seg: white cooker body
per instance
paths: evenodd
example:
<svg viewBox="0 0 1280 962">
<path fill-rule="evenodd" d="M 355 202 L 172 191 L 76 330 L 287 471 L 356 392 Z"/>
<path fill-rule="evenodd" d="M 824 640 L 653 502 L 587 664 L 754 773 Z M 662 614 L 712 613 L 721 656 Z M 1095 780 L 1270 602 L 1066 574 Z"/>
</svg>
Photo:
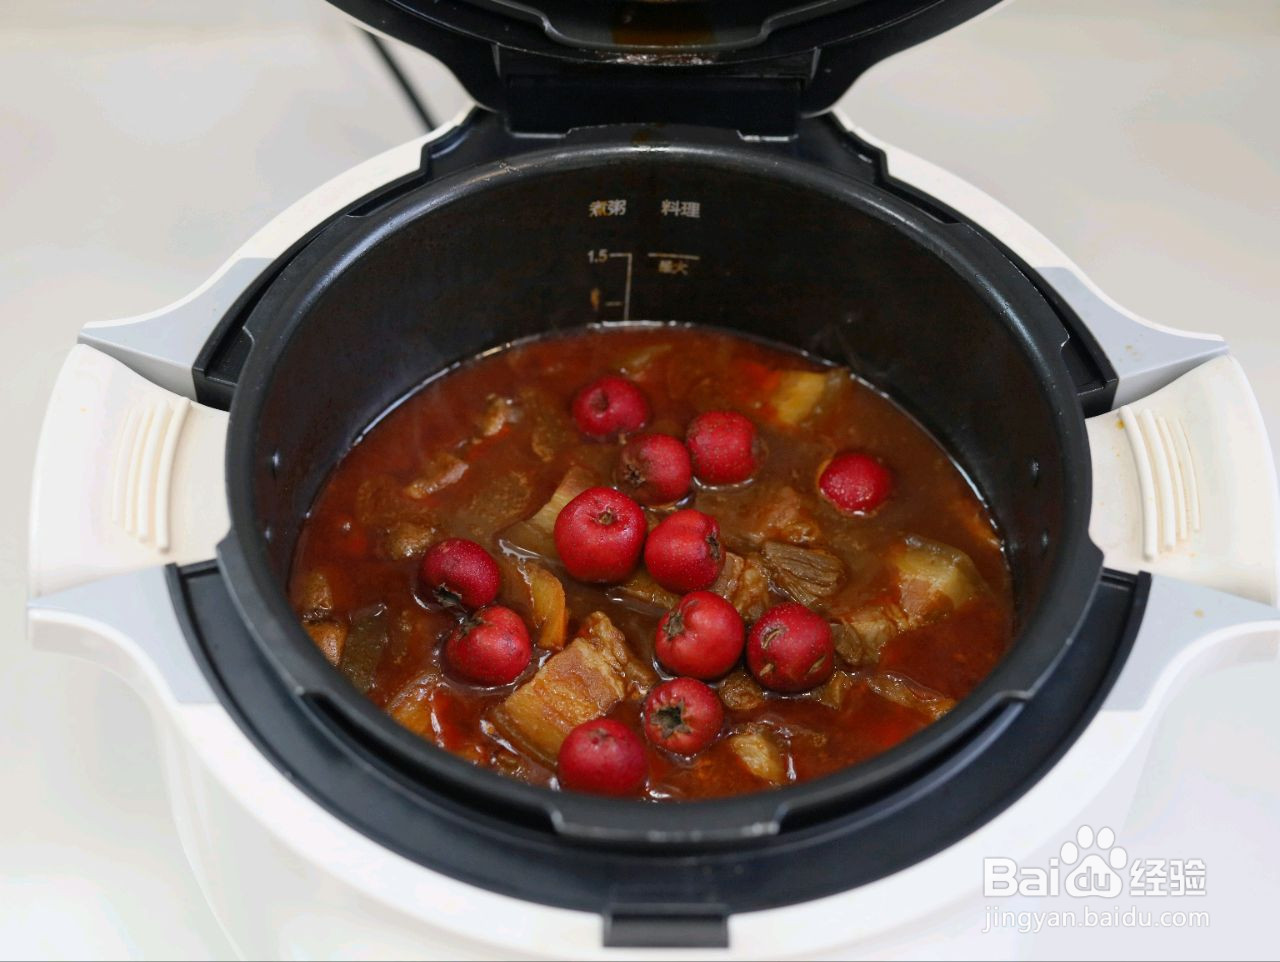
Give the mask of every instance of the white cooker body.
<svg viewBox="0 0 1280 962">
<path fill-rule="evenodd" d="M 143 318 L 89 326 L 67 360 L 50 404 L 38 454 L 31 519 L 31 635 L 36 646 L 92 659 L 126 678 L 147 702 L 160 735 L 177 824 L 196 875 L 231 940 L 249 957 L 642 957 L 636 950 L 602 949 L 600 916 L 503 897 L 431 871 L 375 843 L 320 807 L 265 757 L 218 702 L 187 645 L 171 604 L 164 565 L 210 558 L 229 524 L 221 481 L 226 416 L 193 402 L 192 362 L 215 324 L 249 284 L 299 237 L 363 195 L 418 168 L 425 137 L 355 167 L 279 215 L 190 297 Z M 990 934 L 979 944 L 983 859 L 998 854 L 1031 864 L 1098 812 L 1124 812 L 1161 707 L 1186 678 L 1217 665 L 1275 656 L 1279 497 L 1271 452 L 1254 395 L 1220 338 L 1171 331 L 1135 317 L 1110 301 L 1048 240 L 985 194 L 928 163 L 881 143 L 889 173 L 962 213 L 1020 255 L 1087 323 L 1120 375 L 1116 410 L 1089 422 L 1096 482 L 1091 533 L 1112 568 L 1153 573 L 1146 611 L 1130 657 L 1099 713 L 1056 765 L 1020 799 L 976 832 L 923 862 L 873 883 L 817 901 L 730 917 L 728 950 L 672 951 L 671 957 L 745 958 L 925 952 L 956 957 L 996 951 Z"/>
</svg>

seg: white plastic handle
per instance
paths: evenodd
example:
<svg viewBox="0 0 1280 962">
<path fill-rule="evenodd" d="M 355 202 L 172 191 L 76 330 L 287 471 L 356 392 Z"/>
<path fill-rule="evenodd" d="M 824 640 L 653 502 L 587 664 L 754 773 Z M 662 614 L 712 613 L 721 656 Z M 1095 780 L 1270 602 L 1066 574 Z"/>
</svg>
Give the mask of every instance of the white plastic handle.
<svg viewBox="0 0 1280 962">
<path fill-rule="evenodd" d="M 848 130 L 883 153 L 886 172 L 896 181 L 913 186 L 989 232 L 1017 255 L 1066 302 L 1089 329 L 1116 371 L 1118 379 L 1114 404 L 1122 405 L 1159 389 L 1177 377 L 1227 350 L 1226 342 L 1218 335 L 1177 330 L 1140 317 L 1108 297 L 1064 252 L 1025 220 L 994 198 L 953 173 L 899 147 L 887 143 L 853 124 L 837 110 L 835 115 Z"/>
<path fill-rule="evenodd" d="M 37 452 L 30 517 L 29 584 L 33 598 L 109 576 L 169 563 L 186 563 L 213 557 L 216 543 L 229 529 L 223 462 L 227 415 L 153 385 L 118 361 L 81 344 L 71 350 L 57 379 L 43 424 Z"/>
<path fill-rule="evenodd" d="M 270 264 L 317 225 L 378 188 L 419 170 L 424 146 L 447 135 L 464 122 L 471 108 L 466 108 L 450 122 L 427 134 L 385 151 L 341 173 L 296 201 L 250 237 L 206 282 L 186 296 L 155 311 L 133 317 L 86 324 L 79 340 L 119 359 L 150 380 L 178 394 L 194 399 L 195 389 L 192 368 L 202 348 L 228 310 Z"/>
<path fill-rule="evenodd" d="M 33 648 L 82 658 L 109 670 L 128 682 L 154 709 L 173 709 L 182 704 L 214 704 L 216 700 L 196 661 L 179 624 L 165 568 L 153 567 L 90 582 L 36 598 L 28 603 L 28 629 Z"/>
<path fill-rule="evenodd" d="M 1277 601 L 1277 546 L 1280 542 L 1280 506 L 1273 456 L 1257 401 L 1238 362 L 1228 355 L 1209 361 L 1155 393 L 1087 422 L 1095 479 L 1090 535 L 1104 553 L 1107 566 L 1131 572 L 1151 571 L 1272 605 Z"/>
</svg>

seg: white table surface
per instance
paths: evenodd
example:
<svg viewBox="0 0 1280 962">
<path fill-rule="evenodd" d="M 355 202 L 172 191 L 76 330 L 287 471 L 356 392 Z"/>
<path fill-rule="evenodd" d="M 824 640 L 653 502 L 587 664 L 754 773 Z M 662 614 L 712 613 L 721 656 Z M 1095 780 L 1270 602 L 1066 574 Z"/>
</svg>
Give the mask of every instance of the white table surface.
<svg viewBox="0 0 1280 962">
<path fill-rule="evenodd" d="M 186 866 L 168 813 L 153 735 L 141 704 L 123 684 L 86 665 L 29 651 L 24 628 L 26 499 L 38 421 L 61 358 L 84 322 L 134 314 L 176 299 L 205 278 L 255 227 L 325 178 L 420 131 L 363 40 L 321 0 L 168 0 L 9 0 L 0 10 L 0 337 L 12 367 L 0 383 L 0 416 L 10 453 L 0 479 L 0 748 L 0 957 L 197 958 L 233 955 Z M 1178 0 L 1022 0 L 874 69 L 843 102 L 860 126 L 965 176 L 1041 228 L 1121 303 L 1164 324 L 1225 334 L 1252 380 L 1274 436 L 1280 436 L 1280 109 L 1280 3 L 1239 0 L 1210 4 Z M 1171 703 L 1142 778 L 1137 806 L 1117 832 L 1131 849 L 1206 859 L 1216 889 L 1211 933 L 1050 934 L 1018 944 L 1020 955 L 1050 957 L 1086 951 L 1135 956 L 1265 955 L 1276 947 L 1273 923 L 1280 880 L 1280 664 L 1226 671 L 1194 682 Z M 403 54 L 438 117 L 450 117 L 466 98 L 439 65 L 411 50 Z"/>
</svg>

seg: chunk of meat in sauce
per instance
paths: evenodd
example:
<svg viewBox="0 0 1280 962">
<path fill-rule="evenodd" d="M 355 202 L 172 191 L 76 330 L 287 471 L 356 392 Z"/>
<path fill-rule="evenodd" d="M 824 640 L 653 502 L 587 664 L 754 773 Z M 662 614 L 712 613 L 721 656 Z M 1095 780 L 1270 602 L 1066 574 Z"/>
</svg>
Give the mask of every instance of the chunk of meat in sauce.
<svg viewBox="0 0 1280 962">
<path fill-rule="evenodd" d="M 798 427 L 821 412 L 822 408 L 836 396 L 843 385 L 851 381 L 848 372 L 840 369 L 817 371 L 790 369 L 779 369 L 746 360 L 735 365 L 735 382 L 733 393 L 740 403 L 749 407 L 774 425 L 787 428 Z"/>
<path fill-rule="evenodd" d="M 837 651 L 849 666 L 862 667 L 876 664 L 886 644 L 898 635 L 942 619 L 959 607 L 985 593 L 988 589 L 968 556 L 952 547 L 917 537 L 909 537 L 888 552 L 891 587 L 863 605 L 832 613 L 836 623 L 833 635 Z"/>
<path fill-rule="evenodd" d="M 460 481 L 470 467 L 466 461 L 449 452 L 440 452 L 428 459 L 423 469 L 403 490 L 411 498 L 422 500 Z"/>
<path fill-rule="evenodd" d="M 843 562 L 836 556 L 822 549 L 801 547 L 781 542 L 765 542 L 761 552 L 761 560 L 778 588 L 795 601 L 808 607 L 821 609 L 823 600 L 834 595 L 843 582 L 845 571 Z"/>
<path fill-rule="evenodd" d="M 837 710 L 842 708 L 846 697 L 856 685 L 856 681 L 853 675 L 847 671 L 836 669 L 829 680 L 813 692 L 813 698 L 830 709 Z"/>
<path fill-rule="evenodd" d="M 769 400 L 767 411 L 776 421 L 789 426 L 799 425 L 813 415 L 827 393 L 832 390 L 838 381 L 847 378 L 847 374 L 842 372 L 779 371 L 777 384 Z"/>
<path fill-rule="evenodd" d="M 672 344 L 654 344 L 639 348 L 623 357 L 618 367 L 620 373 L 629 378 L 643 383 L 650 379 L 656 367 L 656 363 L 675 349 Z"/>
<path fill-rule="evenodd" d="M 439 538 L 439 529 L 406 521 L 392 523 L 377 540 L 378 555 L 393 561 L 407 560 L 421 558 L 426 552 Z"/>
<path fill-rule="evenodd" d="M 783 785 L 788 779 L 787 763 L 785 753 L 775 734 L 764 726 L 755 725 L 742 732 L 730 736 L 725 740 L 730 750 L 747 770 L 757 778 L 772 785 Z"/>
<path fill-rule="evenodd" d="M 912 537 L 905 540 L 902 549 L 893 559 L 898 572 L 899 604 L 910 619 L 917 621 L 935 620 L 985 591 L 985 584 L 968 556 L 953 547 L 921 538 Z"/>
<path fill-rule="evenodd" d="M 398 522 L 408 522 L 434 527 L 438 520 L 433 509 L 418 498 L 410 496 L 404 486 L 388 475 L 379 475 L 365 479 L 360 485 L 356 495 L 355 506 L 356 519 L 361 523 L 372 528 L 385 528 Z"/>
<path fill-rule="evenodd" d="M 520 407 L 512 399 L 494 394 L 487 398 L 482 412 L 476 421 L 476 426 L 481 438 L 492 438 L 502 433 L 507 427 L 520 419 L 522 412 Z"/>
<path fill-rule="evenodd" d="M 772 485 L 762 484 L 754 490 L 744 493 L 720 490 L 703 490 L 698 493 L 696 501 L 698 509 L 718 517 L 726 537 L 736 546 L 744 550 L 760 547 L 764 542 L 772 540 L 798 545 L 810 545 L 822 541 L 823 533 L 815 513 L 816 500 L 802 495 L 790 484 Z"/>
<path fill-rule="evenodd" d="M 422 500 L 409 494 L 407 488 L 389 476 L 378 476 L 364 480 L 356 494 L 356 519 L 370 530 L 377 557 L 390 560 L 404 560 L 420 556 L 439 537 L 440 529 L 435 511 Z"/>
<path fill-rule="evenodd" d="M 533 561 L 523 561 L 518 566 L 519 575 L 528 592 L 528 602 L 531 614 L 532 626 L 536 633 L 535 641 L 539 647 L 553 651 L 560 651 L 565 645 L 568 622 L 568 612 L 564 587 L 558 578 L 545 568 Z"/>
<path fill-rule="evenodd" d="M 543 462 L 551 462 L 563 451 L 572 446 L 577 440 L 578 435 L 567 410 L 550 397 L 546 391 L 533 387 L 525 387 L 520 390 L 519 395 L 522 407 L 530 416 L 529 442 L 531 451 Z"/>
<path fill-rule="evenodd" d="M 951 710 L 955 704 L 954 700 L 940 693 L 931 690 L 910 680 L 889 672 L 874 672 L 866 675 L 866 682 L 870 688 L 882 697 L 894 703 L 921 713 L 931 720 L 936 720 Z"/>
<path fill-rule="evenodd" d="M 735 711 L 750 711 L 761 707 L 766 701 L 765 691 L 747 671 L 739 668 L 726 677 L 719 686 L 718 694 L 726 708 Z"/>
<path fill-rule="evenodd" d="M 493 531 L 506 527 L 516 521 L 528 511 L 532 495 L 530 480 L 525 474 L 518 472 L 502 472 L 488 477 L 463 505 L 455 510 L 450 520 L 449 532 L 473 539 L 487 540 Z"/>
<path fill-rule="evenodd" d="M 361 693 L 367 693 L 373 685 L 378 666 L 387 648 L 390 639 L 385 605 L 380 604 L 352 613 L 351 626 L 344 645 L 339 666 L 342 672 Z"/>
<path fill-rule="evenodd" d="M 750 530 L 761 540 L 775 540 L 797 545 L 808 545 L 819 541 L 823 534 L 814 513 L 812 500 L 803 498 L 791 485 L 784 485 L 769 494 L 758 521 Z"/>
<path fill-rule="evenodd" d="M 880 655 L 878 666 L 881 670 L 890 671 L 952 698 L 962 698 L 990 673 L 1004 653 L 1010 632 L 1009 615 L 984 594 L 969 601 L 945 617 L 918 629 L 900 634 L 887 643 Z"/>
<path fill-rule="evenodd" d="M 348 606 L 353 596 L 349 578 L 334 566 L 313 567 L 294 579 L 291 589 L 291 601 L 294 607 L 304 618 L 320 616 Z"/>
<path fill-rule="evenodd" d="M 531 679 L 506 698 L 494 711 L 493 722 L 509 739 L 549 764 L 553 764 L 562 741 L 573 728 L 582 723 L 606 714 L 622 700 L 642 697 L 657 679 L 653 670 L 634 656 L 623 635 L 603 612 L 594 612 L 585 619 L 575 639 L 562 651 L 542 665 Z"/>
<path fill-rule="evenodd" d="M 741 556 L 730 552 L 725 553 L 720 573 L 708 590 L 713 592 L 728 600 L 738 586 L 745 566 L 745 561 Z"/>
<path fill-rule="evenodd" d="M 349 631 L 348 626 L 343 622 L 330 618 L 319 618 L 315 620 L 304 621 L 304 628 L 330 664 L 337 666 L 341 659 Z"/>
<path fill-rule="evenodd" d="M 645 569 L 640 568 L 626 581 L 614 588 L 610 595 L 622 601 L 631 603 L 631 606 L 651 614 L 657 614 L 675 607 L 681 599 L 679 595 L 660 586 Z"/>
<path fill-rule="evenodd" d="M 753 621 L 759 618 L 770 605 L 770 595 L 768 571 L 755 554 L 746 558 L 727 551 L 721 574 L 709 589 L 729 601 L 746 621 Z"/>
<path fill-rule="evenodd" d="M 434 726 L 434 714 L 432 697 L 441 679 L 437 671 L 430 670 L 414 678 L 402 688 L 387 704 L 386 710 L 399 724 L 421 736 L 431 738 Z"/>
</svg>

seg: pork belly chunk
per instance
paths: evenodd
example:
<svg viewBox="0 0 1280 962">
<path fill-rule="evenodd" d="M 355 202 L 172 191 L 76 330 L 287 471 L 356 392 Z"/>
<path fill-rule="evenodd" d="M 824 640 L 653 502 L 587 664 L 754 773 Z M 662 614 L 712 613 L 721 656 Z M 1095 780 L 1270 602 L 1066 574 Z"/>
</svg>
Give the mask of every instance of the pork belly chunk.
<svg viewBox="0 0 1280 962">
<path fill-rule="evenodd" d="M 502 734 L 549 765 L 554 765 L 561 744 L 570 731 L 579 724 L 604 715 L 626 698 L 642 698 L 657 678 L 651 669 L 633 654 L 623 635 L 603 612 L 595 612 L 586 617 L 573 641 L 546 662 L 531 679 L 511 694 L 494 710 L 493 721 Z"/>
<path fill-rule="evenodd" d="M 874 667 L 888 642 L 898 635 L 940 620 L 989 590 L 970 558 L 954 547 L 911 535 L 892 550 L 889 557 L 895 580 L 890 593 L 872 599 L 856 607 L 833 612 L 833 636 L 837 651 L 848 666 L 856 668 Z"/>
</svg>

